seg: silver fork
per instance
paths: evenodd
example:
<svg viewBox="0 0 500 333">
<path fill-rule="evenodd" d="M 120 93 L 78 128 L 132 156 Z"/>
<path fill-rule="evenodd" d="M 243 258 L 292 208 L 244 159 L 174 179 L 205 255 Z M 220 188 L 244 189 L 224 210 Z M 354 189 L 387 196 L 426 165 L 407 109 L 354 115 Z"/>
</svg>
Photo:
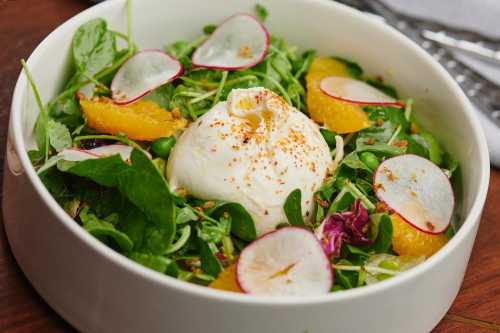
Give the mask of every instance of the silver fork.
<svg viewBox="0 0 500 333">
<path fill-rule="evenodd" d="M 463 50 L 494 62 L 496 56 L 500 57 L 500 52 L 494 51 L 500 46 L 500 41 L 482 36 L 473 32 L 451 28 L 436 22 L 415 18 L 396 12 L 377 0 L 336 0 L 357 9 L 378 16 L 421 46 L 435 58 L 452 76 L 470 99 L 496 126 L 500 128 L 500 87 L 455 58 L 444 46 Z"/>
</svg>

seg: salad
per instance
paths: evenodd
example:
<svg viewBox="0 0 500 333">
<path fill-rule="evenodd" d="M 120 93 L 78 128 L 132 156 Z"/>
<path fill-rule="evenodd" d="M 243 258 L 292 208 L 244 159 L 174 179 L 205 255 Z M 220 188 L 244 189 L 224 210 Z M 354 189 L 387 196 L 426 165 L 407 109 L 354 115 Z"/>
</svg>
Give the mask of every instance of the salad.
<svg viewBox="0 0 500 333">
<path fill-rule="evenodd" d="M 416 120 L 412 99 L 400 99 L 396 89 L 379 77 L 366 76 L 361 66 L 342 55 L 318 55 L 314 49 L 301 52 L 278 36 L 270 35 L 265 26 L 266 8 L 256 4 L 256 14 L 236 14 L 215 25 L 207 25 L 195 40 L 177 42 L 158 50 L 140 50 L 133 40 L 128 2 L 128 32 L 111 31 L 104 19 L 93 19 L 77 29 L 71 45 L 72 73 L 60 94 L 44 105 L 25 61 L 22 66 L 34 92 L 40 113 L 34 128 L 36 146 L 27 152 L 42 182 L 64 210 L 91 235 L 133 261 L 171 277 L 222 290 L 272 296 L 319 295 L 373 284 L 397 275 L 425 260 L 445 245 L 455 231 L 455 196 L 452 184 L 459 177 L 457 161 Z"/>
</svg>

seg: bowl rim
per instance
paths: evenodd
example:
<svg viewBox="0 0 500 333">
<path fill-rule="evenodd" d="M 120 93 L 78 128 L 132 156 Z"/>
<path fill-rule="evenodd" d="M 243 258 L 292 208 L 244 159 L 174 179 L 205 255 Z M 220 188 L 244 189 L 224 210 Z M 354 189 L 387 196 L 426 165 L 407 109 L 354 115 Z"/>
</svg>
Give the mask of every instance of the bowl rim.
<svg viewBox="0 0 500 333">
<path fill-rule="evenodd" d="M 489 157 L 485 137 L 471 104 L 459 86 L 439 63 L 423 49 L 395 29 L 356 10 L 336 2 L 325 0 L 295 0 L 324 8 L 326 12 L 335 10 L 375 29 L 379 29 L 413 51 L 418 57 L 423 58 L 433 71 L 444 78 L 448 87 L 462 106 L 462 111 L 471 125 L 474 139 L 479 147 L 480 171 L 479 189 L 474 198 L 471 209 L 465 215 L 462 225 L 456 234 L 440 251 L 417 266 L 392 278 L 373 285 L 318 296 L 294 297 L 255 296 L 212 289 L 176 279 L 152 270 L 141 265 L 116 252 L 86 232 L 61 208 L 45 187 L 39 178 L 28 157 L 23 136 L 21 117 L 23 106 L 23 96 L 28 87 L 25 75 L 21 72 L 16 83 L 11 106 L 10 129 L 16 152 L 32 186 L 43 201 L 67 230 L 86 245 L 112 263 L 122 269 L 162 288 L 170 288 L 190 296 L 202 297 L 208 300 L 265 306 L 291 306 L 339 302 L 380 293 L 423 275 L 434 266 L 438 265 L 449 256 L 451 252 L 469 237 L 479 223 L 489 184 Z M 38 65 L 46 43 L 63 34 L 70 28 L 75 27 L 102 11 L 118 9 L 125 5 L 125 0 L 113 0 L 100 3 L 81 12 L 64 22 L 43 39 L 30 56 L 27 62 L 29 67 Z"/>
</svg>

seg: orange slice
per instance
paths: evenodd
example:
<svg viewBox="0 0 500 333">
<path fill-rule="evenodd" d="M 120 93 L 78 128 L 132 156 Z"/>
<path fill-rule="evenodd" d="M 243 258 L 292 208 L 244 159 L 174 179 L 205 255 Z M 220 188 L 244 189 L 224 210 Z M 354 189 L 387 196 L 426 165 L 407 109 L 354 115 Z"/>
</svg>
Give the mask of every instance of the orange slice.
<svg viewBox="0 0 500 333">
<path fill-rule="evenodd" d="M 236 278 L 236 264 L 232 264 L 227 267 L 224 271 L 220 273 L 217 279 L 212 282 L 209 286 L 211 288 L 221 290 L 237 292 L 241 293 L 242 292 L 237 283 Z"/>
<path fill-rule="evenodd" d="M 337 100 L 324 94 L 320 89 L 320 81 L 324 78 L 330 76 L 350 77 L 347 67 L 341 62 L 332 58 L 322 57 L 316 57 L 313 61 L 306 76 L 307 93 L 306 98 L 308 112 L 312 119 L 321 124 L 323 124 L 329 129 L 340 134 L 356 132 L 370 126 L 370 122 L 362 107 L 358 105 Z"/>
<path fill-rule="evenodd" d="M 435 253 L 447 243 L 448 239 L 444 234 L 433 235 L 425 233 L 413 227 L 406 222 L 397 214 L 393 214 L 391 217 L 393 228 L 392 245 L 395 252 L 402 256 L 422 256 L 429 257 Z"/>
<path fill-rule="evenodd" d="M 135 140 L 152 141 L 158 138 L 170 136 L 187 125 L 187 120 L 181 117 L 180 113 L 175 110 L 168 112 L 153 101 L 140 100 L 128 105 L 120 105 L 114 104 L 112 100 L 105 97 L 90 100 L 80 98 L 80 103 L 82 110 L 86 117 L 88 126 L 102 133 L 117 134 L 122 133 L 131 139 Z"/>
</svg>

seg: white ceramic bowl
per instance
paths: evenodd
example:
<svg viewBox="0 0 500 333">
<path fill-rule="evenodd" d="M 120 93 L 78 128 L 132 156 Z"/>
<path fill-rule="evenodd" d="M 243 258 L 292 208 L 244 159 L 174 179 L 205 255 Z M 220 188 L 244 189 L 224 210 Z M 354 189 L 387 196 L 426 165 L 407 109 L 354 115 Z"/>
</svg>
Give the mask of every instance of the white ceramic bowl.
<svg viewBox="0 0 500 333">
<path fill-rule="evenodd" d="M 463 224 L 456 236 L 438 253 L 421 265 L 396 277 L 372 286 L 317 297 L 287 298 L 250 297 L 246 295 L 217 291 L 176 280 L 140 266 L 116 253 L 85 232 L 64 213 L 44 187 L 30 164 L 26 151 L 33 143 L 31 132 L 37 110 L 25 77 L 21 75 L 17 83 L 12 103 L 9 138 L 8 159 L 4 183 L 4 210 L 6 231 L 15 257 L 28 278 L 45 300 L 61 315 L 80 330 L 88 332 L 287 332 L 429 332 L 446 313 L 459 290 L 474 241 L 487 191 L 489 176 L 489 162 L 485 140 L 469 102 L 450 76 L 426 53 L 396 31 L 353 10 L 326 0 L 259 0 L 270 12 L 268 27 L 271 32 L 302 48 L 315 48 L 323 55 L 340 54 L 360 62 L 369 73 L 382 75 L 405 95 L 415 97 L 419 120 L 460 160 L 463 177 L 463 196 L 460 207 Z M 134 0 L 133 23 L 134 37 L 140 47 L 158 47 L 181 38 L 190 39 L 198 35 L 205 24 L 217 22 L 234 13 L 252 10 L 255 0 L 230 1 L 222 0 Z M 65 77 L 71 38 L 78 26 L 92 18 L 105 17 L 113 29 L 123 29 L 125 24 L 125 1 L 110 0 L 83 12 L 62 25 L 47 37 L 32 54 L 28 61 L 45 102 L 57 93 Z"/>
</svg>

